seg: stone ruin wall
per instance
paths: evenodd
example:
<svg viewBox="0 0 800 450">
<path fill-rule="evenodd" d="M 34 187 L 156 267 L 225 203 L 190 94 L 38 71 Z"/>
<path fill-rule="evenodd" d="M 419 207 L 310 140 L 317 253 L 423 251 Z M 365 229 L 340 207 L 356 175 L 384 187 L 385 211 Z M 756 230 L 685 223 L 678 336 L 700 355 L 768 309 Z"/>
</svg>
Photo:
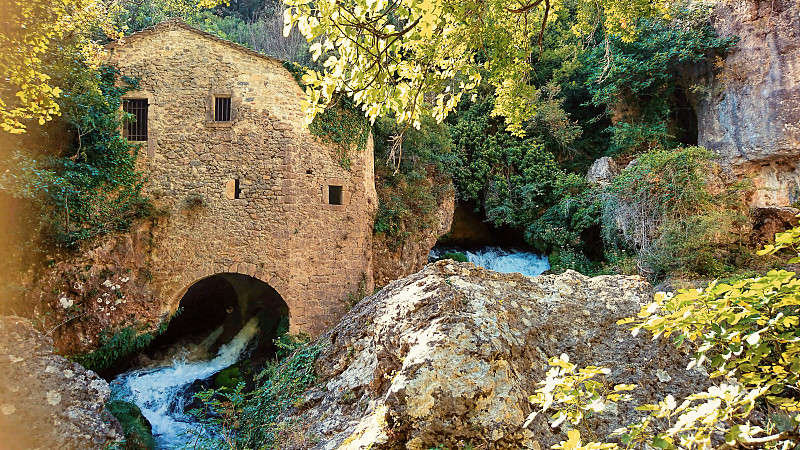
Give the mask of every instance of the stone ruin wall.
<svg viewBox="0 0 800 450">
<path fill-rule="evenodd" d="M 125 98 L 148 98 L 148 138 L 140 154 L 141 169 L 149 176 L 145 191 L 166 213 L 153 229 L 150 261 L 151 283 L 164 313 L 176 310 L 184 292 L 196 281 L 221 272 L 242 273 L 261 279 L 278 291 L 290 308 L 292 332 L 303 331 L 316 334 L 336 323 L 344 310 L 344 301 L 364 282 L 367 293 L 372 289 L 371 235 L 374 211 L 377 206 L 373 177 L 371 141 L 363 152 L 351 152 L 351 170 L 344 170 L 332 156 L 332 149 L 311 136 L 303 126 L 304 114 L 299 105 L 304 95 L 293 77 L 279 62 L 172 21 L 138 34 L 110 47 L 110 61 L 125 75 L 140 78 L 139 90 L 127 94 Z M 230 96 L 233 110 L 231 123 L 213 122 L 213 95 Z M 328 185 L 343 186 L 343 205 L 326 204 Z M 239 180 L 240 198 L 234 198 L 235 179 Z"/>
</svg>

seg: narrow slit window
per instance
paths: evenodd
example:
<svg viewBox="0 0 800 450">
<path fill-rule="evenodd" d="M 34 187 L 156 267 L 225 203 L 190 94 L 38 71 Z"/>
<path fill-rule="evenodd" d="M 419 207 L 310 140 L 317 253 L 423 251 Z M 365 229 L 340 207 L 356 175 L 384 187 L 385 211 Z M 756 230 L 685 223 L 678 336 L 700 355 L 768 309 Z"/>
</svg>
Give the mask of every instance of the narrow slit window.
<svg viewBox="0 0 800 450">
<path fill-rule="evenodd" d="M 231 119 L 231 97 L 215 97 L 214 120 L 218 122 L 229 122 Z"/>
<path fill-rule="evenodd" d="M 328 203 L 334 205 L 343 205 L 343 186 L 330 185 L 328 188 Z"/>
<path fill-rule="evenodd" d="M 240 199 L 241 197 L 240 179 L 236 178 L 234 184 L 234 198 L 236 199 Z"/>
<path fill-rule="evenodd" d="M 131 141 L 146 141 L 148 137 L 148 132 L 147 128 L 148 122 L 148 99 L 125 99 L 123 102 L 123 111 L 132 115 L 133 118 L 126 120 L 123 126 L 123 133 L 124 137 Z"/>
</svg>

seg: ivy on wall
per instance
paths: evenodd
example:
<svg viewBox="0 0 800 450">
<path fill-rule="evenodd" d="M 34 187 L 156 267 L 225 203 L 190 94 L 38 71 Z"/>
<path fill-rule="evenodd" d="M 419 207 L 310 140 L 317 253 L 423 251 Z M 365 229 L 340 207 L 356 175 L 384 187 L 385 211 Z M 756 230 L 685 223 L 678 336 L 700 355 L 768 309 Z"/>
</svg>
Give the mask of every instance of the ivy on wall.
<svg viewBox="0 0 800 450">
<path fill-rule="evenodd" d="M 333 106 L 327 109 L 322 113 L 316 115 L 309 128 L 312 135 L 319 138 L 324 142 L 332 145 L 334 149 L 332 155 L 342 168 L 350 171 L 351 165 L 350 155 L 353 150 L 360 152 L 366 148 L 371 128 L 368 120 L 349 98 L 342 96 Z M 284 67 L 292 73 L 295 79 L 301 87 L 305 87 L 301 77 L 305 72 L 305 68 L 293 62 L 283 62 Z"/>
</svg>

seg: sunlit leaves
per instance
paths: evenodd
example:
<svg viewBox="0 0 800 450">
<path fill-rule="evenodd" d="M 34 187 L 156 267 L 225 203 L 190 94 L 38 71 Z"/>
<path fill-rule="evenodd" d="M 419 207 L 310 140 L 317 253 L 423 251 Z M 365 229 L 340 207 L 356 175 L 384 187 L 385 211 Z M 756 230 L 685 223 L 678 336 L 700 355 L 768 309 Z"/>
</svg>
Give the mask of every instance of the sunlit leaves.
<svg viewBox="0 0 800 450">
<path fill-rule="evenodd" d="M 49 53 L 59 51 L 53 47 L 56 41 L 69 39 L 71 45 L 76 45 L 86 61 L 91 65 L 99 64 L 101 49 L 89 34 L 99 29 L 111 37 L 117 36 L 109 22 L 105 3 L 98 0 L 11 0 L 0 2 L 0 9 L 5 25 L 0 36 L 0 70 L 4 76 L 0 86 L 0 127 L 8 133 L 24 133 L 28 121 L 35 120 L 42 124 L 61 113 L 55 100 L 61 93 L 59 88 L 52 85 L 43 61 Z"/>
<path fill-rule="evenodd" d="M 669 395 L 660 402 L 636 407 L 648 414 L 640 420 L 614 431 L 622 443 L 631 448 L 696 449 L 725 448 L 793 448 L 800 443 L 800 403 L 797 398 L 800 381 L 800 282 L 793 272 L 774 270 L 764 276 L 730 283 L 712 283 L 704 289 L 681 290 L 676 293 L 658 293 L 650 304 L 643 306 L 637 317 L 620 320 L 619 324 L 634 323 L 633 332 L 648 330 L 654 339 L 671 337 L 679 347 L 690 341 L 694 354 L 688 369 L 709 369 L 711 378 L 721 378 L 725 380 L 703 392 L 690 395 L 680 401 Z M 606 386 L 590 379 L 600 373 L 598 368 L 577 369 L 565 356 L 551 360 L 552 368 L 531 401 L 543 410 L 554 409 L 554 424 L 569 420 L 574 424 L 585 424 L 586 414 L 599 399 L 608 402 L 618 401 L 610 395 L 597 395 Z M 755 420 L 752 413 L 764 400 L 785 413 L 788 423 L 779 431 L 771 421 Z M 776 244 L 767 246 L 760 254 L 773 253 L 784 247 L 797 252 L 800 241 L 800 226 L 776 236 Z M 601 442 L 582 443 L 579 433 L 573 431 L 568 434 L 568 440 L 553 448 L 600 448 Z"/>
<path fill-rule="evenodd" d="M 440 0 L 357 0 L 335 1 L 286 0 L 284 35 L 296 26 L 312 45 L 314 58 L 324 58 L 324 68 L 307 91 L 309 102 L 306 110 L 310 119 L 332 101 L 336 91 L 352 96 L 370 118 L 393 115 L 400 122 L 418 127 L 421 114 L 429 114 L 441 122 L 455 107 L 463 94 L 473 91 L 483 80 L 497 88 L 494 114 L 507 118 L 510 131 L 520 136 L 525 134 L 521 124 L 535 115 L 543 96 L 532 84 L 530 73 L 542 31 L 548 17 L 552 19 L 563 5 L 563 0 L 553 0 L 528 3 L 510 0 L 468 1 Z M 634 20 L 639 16 L 663 11 L 664 2 L 649 0 L 606 0 L 599 2 L 580 0 L 589 6 L 579 18 L 595 23 L 601 14 L 598 8 L 606 8 L 605 20 L 611 29 L 632 37 Z"/>
<path fill-rule="evenodd" d="M 613 386 L 607 386 L 604 382 L 595 380 L 594 376 L 610 374 L 610 370 L 606 368 L 591 366 L 579 369 L 575 364 L 569 362 L 569 355 L 563 354 L 559 357 L 550 359 L 549 363 L 551 367 L 546 374 L 546 379 L 538 383 L 543 386 L 528 398 L 543 411 L 550 409 L 556 410 L 551 417 L 551 425 L 554 429 L 566 421 L 574 425 L 582 423 L 587 416 L 603 412 L 609 403 L 632 400 L 632 396 L 626 392 L 635 389 L 635 385 L 620 384 Z M 529 415 L 524 427 L 528 426 L 538 413 L 535 411 Z M 583 448 L 576 445 L 562 448 Z M 585 447 L 589 448 L 616 448 L 614 447 Z M 574 441 L 577 437 L 571 437 L 570 441 Z"/>
</svg>

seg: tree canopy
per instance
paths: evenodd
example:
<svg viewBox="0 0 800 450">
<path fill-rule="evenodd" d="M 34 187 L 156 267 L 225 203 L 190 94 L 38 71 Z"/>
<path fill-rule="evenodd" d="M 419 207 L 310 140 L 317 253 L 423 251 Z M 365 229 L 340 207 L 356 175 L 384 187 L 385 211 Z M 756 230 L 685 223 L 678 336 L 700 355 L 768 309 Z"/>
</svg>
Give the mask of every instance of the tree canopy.
<svg viewBox="0 0 800 450">
<path fill-rule="evenodd" d="M 121 37 L 128 29 L 127 22 L 151 24 L 153 20 L 166 19 L 165 14 L 177 15 L 182 12 L 211 8 L 226 2 L 223 0 L 154 0 L 146 2 L 127 0 L 108 2 L 101 0 L 5 0 L 0 3 L 0 62 L 0 126 L 5 131 L 15 134 L 24 133 L 30 120 L 43 124 L 61 113 L 57 101 L 63 90 L 52 82 L 53 72 L 59 70 L 55 61 L 66 47 L 75 48 L 89 67 L 97 68 L 103 57 L 101 42 Z M 145 14 L 151 20 L 142 19 Z"/>
<path fill-rule="evenodd" d="M 538 107 L 548 96 L 530 82 L 545 29 L 559 10 L 572 7 L 579 17 L 573 31 L 589 36 L 599 28 L 628 40 L 633 38 L 639 17 L 668 14 L 668 3 L 660 0 L 470 0 L 356 0 L 334 1 L 285 0 L 285 35 L 295 26 L 312 44 L 311 51 L 315 60 L 322 59 L 323 70 L 306 73 L 309 119 L 334 101 L 340 92 L 352 97 L 373 121 L 378 116 L 394 115 L 399 122 L 419 127 L 421 114 L 429 114 L 440 122 L 455 108 L 464 94 L 473 92 L 483 81 L 494 87 L 496 98 L 493 115 L 505 117 L 510 131 L 518 135 L 524 135 L 523 123 L 537 114 Z"/>
<path fill-rule="evenodd" d="M 50 82 L 51 78 L 50 56 L 59 53 L 58 46 L 69 44 L 77 46 L 86 61 L 97 64 L 100 47 L 92 37 L 94 32 L 103 32 L 112 37 L 119 35 L 111 25 L 104 2 L 96 0 L 12 0 L 0 2 L 0 12 L 3 18 L 0 26 L 0 69 L 3 75 L 0 81 L 0 127 L 11 133 L 23 133 L 26 127 L 25 121 L 37 120 L 42 124 L 61 112 L 55 100 L 61 93 L 61 89 Z"/>
</svg>

